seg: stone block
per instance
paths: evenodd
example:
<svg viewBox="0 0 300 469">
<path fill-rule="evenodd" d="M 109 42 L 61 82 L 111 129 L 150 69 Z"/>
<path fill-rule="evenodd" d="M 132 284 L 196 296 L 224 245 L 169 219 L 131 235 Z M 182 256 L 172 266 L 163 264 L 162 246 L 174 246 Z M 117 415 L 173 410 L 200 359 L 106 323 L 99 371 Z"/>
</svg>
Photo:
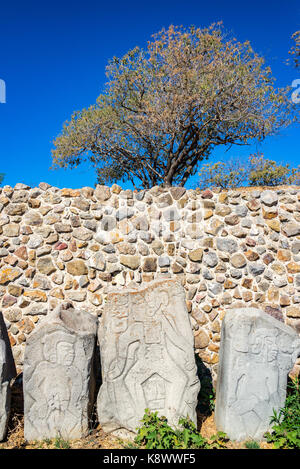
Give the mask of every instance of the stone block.
<svg viewBox="0 0 300 469">
<path fill-rule="evenodd" d="M 1 376 L 0 383 L 0 442 L 5 438 L 7 429 L 7 425 L 10 412 L 11 387 L 11 383 L 12 379 L 16 377 L 16 370 L 13 357 L 9 340 L 5 323 L 1 312 L 0 315 L 0 378 Z"/>
<path fill-rule="evenodd" d="M 256 308 L 241 308 L 228 311 L 222 323 L 220 352 L 218 373 L 215 422 L 218 430 L 226 432 L 230 439 L 240 441 L 248 439 L 261 440 L 265 432 L 271 429 L 270 420 L 274 410 L 278 411 L 285 405 L 287 377 L 300 353 L 300 340 L 298 334 L 290 327 Z"/>
<path fill-rule="evenodd" d="M 156 280 L 139 289 L 127 289 L 111 291 L 108 296 L 99 328 L 99 340 L 101 353 L 102 383 L 98 397 L 97 404 L 99 422 L 104 431 L 119 435 L 125 432 L 135 433 L 147 408 L 167 418 L 170 425 L 176 427 L 181 416 L 189 416 L 196 424 L 196 413 L 197 397 L 200 385 L 196 372 L 193 344 L 194 340 L 190 321 L 186 306 L 184 287 L 175 279 Z"/>
<path fill-rule="evenodd" d="M 48 438 L 62 437 L 67 440 L 85 437 L 89 430 L 89 424 L 95 391 L 94 386 L 94 358 L 97 328 L 97 318 L 84 311 L 73 309 L 67 304 L 51 312 L 49 316 L 42 322 L 28 338 L 24 358 L 23 384 L 24 390 L 24 436 L 26 440 L 42 440 Z"/>
</svg>

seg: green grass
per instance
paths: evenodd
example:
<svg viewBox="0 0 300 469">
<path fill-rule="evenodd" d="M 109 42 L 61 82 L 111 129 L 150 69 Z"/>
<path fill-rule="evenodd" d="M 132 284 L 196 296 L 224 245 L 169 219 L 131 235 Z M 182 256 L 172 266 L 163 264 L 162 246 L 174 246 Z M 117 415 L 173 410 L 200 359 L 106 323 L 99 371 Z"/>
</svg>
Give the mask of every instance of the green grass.
<svg viewBox="0 0 300 469">
<path fill-rule="evenodd" d="M 62 438 L 60 437 L 56 437 L 54 441 L 54 445 L 56 449 L 70 449 L 70 443 Z"/>
<path fill-rule="evenodd" d="M 284 408 L 281 408 L 278 413 L 274 409 L 271 423 L 273 424 L 272 431 L 265 434 L 266 439 L 269 443 L 273 443 L 274 449 L 300 449 L 300 385 L 299 378 L 297 378 L 288 383 L 286 400 Z"/>
<path fill-rule="evenodd" d="M 260 449 L 260 445 L 255 441 L 253 440 L 249 440 L 244 443 L 244 446 L 248 449 Z"/>
</svg>

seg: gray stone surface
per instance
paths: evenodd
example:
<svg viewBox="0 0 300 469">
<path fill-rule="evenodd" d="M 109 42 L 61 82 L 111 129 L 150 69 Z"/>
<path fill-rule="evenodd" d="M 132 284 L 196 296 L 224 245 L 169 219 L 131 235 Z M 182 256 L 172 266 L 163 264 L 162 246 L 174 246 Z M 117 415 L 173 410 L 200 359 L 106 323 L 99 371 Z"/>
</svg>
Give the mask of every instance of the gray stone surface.
<svg viewBox="0 0 300 469">
<path fill-rule="evenodd" d="M 24 395 L 24 435 L 27 440 L 41 440 L 60 436 L 65 439 L 77 439 L 87 435 L 89 427 L 89 420 L 95 392 L 93 374 L 97 327 L 97 318 L 84 311 L 74 309 L 67 304 L 51 312 L 48 318 L 44 320 L 28 338 L 25 351 L 23 379 Z"/>
<path fill-rule="evenodd" d="M 226 432 L 231 439 L 240 441 L 250 439 L 261 440 L 266 431 L 270 430 L 270 418 L 273 414 L 273 408 L 277 411 L 285 405 L 287 377 L 300 353 L 300 340 L 298 335 L 293 329 L 267 314 L 255 308 L 242 308 L 228 311 L 222 323 L 221 337 L 215 417 L 215 422 L 218 430 Z"/>
<path fill-rule="evenodd" d="M 222 251 L 228 252 L 231 254 L 237 251 L 238 249 L 238 245 L 236 241 L 236 240 L 229 238 L 230 239 L 224 238 L 217 238 L 217 248 Z"/>
<path fill-rule="evenodd" d="M 261 195 L 261 200 L 265 205 L 270 206 L 276 205 L 278 202 L 278 197 L 276 193 L 276 192 L 269 190 L 264 190 Z"/>
<path fill-rule="evenodd" d="M 0 311 L 0 442 L 5 438 L 10 410 L 11 386 L 10 387 L 11 381 L 16 375 L 16 370 L 14 362 L 8 337 L 7 331 L 3 317 Z"/>
<path fill-rule="evenodd" d="M 124 431 L 135 432 L 147 408 L 167 417 L 169 423 L 175 427 L 181 416 L 188 416 L 196 423 L 196 405 L 200 385 L 196 372 L 193 344 L 193 336 L 189 317 L 186 306 L 184 288 L 176 279 L 152 281 L 147 287 L 139 289 L 125 289 L 109 293 L 99 328 L 99 337 L 103 383 L 100 389 L 97 404 L 99 421 L 104 431 L 118 433 Z"/>
</svg>

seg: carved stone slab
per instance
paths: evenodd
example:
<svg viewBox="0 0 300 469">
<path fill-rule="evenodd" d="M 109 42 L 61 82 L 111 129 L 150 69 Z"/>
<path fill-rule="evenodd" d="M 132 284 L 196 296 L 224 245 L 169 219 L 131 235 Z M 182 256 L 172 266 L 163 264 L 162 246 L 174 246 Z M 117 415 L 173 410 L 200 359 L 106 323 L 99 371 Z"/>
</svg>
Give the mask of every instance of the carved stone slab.
<svg viewBox="0 0 300 469">
<path fill-rule="evenodd" d="M 94 376 L 93 371 L 97 329 L 97 318 L 84 311 L 75 310 L 67 305 L 65 309 L 61 307 L 53 311 L 47 319 L 32 333 L 28 339 L 25 352 L 23 377 L 24 395 L 24 435 L 26 440 L 41 440 L 60 436 L 65 439 L 75 439 L 83 437 L 88 433 L 91 408 L 93 404 L 94 384 Z"/>
<path fill-rule="evenodd" d="M 98 396 L 97 405 L 99 421 L 104 431 L 122 434 L 122 431 L 136 432 L 146 408 L 166 417 L 170 425 L 177 426 L 179 417 L 188 416 L 196 423 L 196 413 L 197 397 L 200 387 L 196 372 L 192 331 L 186 305 L 184 288 L 175 278 L 153 282 L 140 289 L 125 289 L 109 293 L 99 328 L 99 337 L 103 383 Z"/>
<path fill-rule="evenodd" d="M 290 327 L 256 308 L 233 309 L 227 312 L 222 323 L 216 402 L 215 421 L 218 430 L 226 432 L 230 439 L 240 441 L 251 438 L 257 440 L 262 439 L 265 432 L 271 429 L 270 418 L 273 414 L 273 408 L 277 411 L 285 404 L 287 380 L 287 375 L 291 370 L 300 351 L 300 342 L 298 334 Z"/>
<path fill-rule="evenodd" d="M 7 332 L 6 326 L 3 319 L 2 313 L 0 311 L 0 442 L 5 438 L 10 410 L 11 387 L 10 386 L 11 381 L 16 375 L 16 370 L 14 362 L 10 344 Z"/>
</svg>

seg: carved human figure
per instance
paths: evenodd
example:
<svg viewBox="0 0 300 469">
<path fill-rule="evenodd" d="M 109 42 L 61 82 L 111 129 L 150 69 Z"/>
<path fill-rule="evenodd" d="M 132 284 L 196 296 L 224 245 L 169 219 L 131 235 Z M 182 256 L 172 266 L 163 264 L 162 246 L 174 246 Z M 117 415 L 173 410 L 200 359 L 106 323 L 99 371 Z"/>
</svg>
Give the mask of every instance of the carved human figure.
<svg viewBox="0 0 300 469">
<path fill-rule="evenodd" d="M 138 426 L 146 408 L 164 414 L 173 426 L 177 425 L 179 416 L 188 415 L 195 421 L 195 411 L 197 395 L 200 387 L 196 372 L 193 348 L 193 339 L 184 301 L 184 293 L 176 281 L 156 282 L 143 291 L 133 291 L 111 298 L 104 316 L 105 339 L 102 333 L 100 339 L 103 368 L 103 384 L 98 397 L 98 411 L 100 423 L 108 430 L 124 427 L 134 432 Z M 117 394 L 116 388 L 125 389 L 126 401 L 126 412 L 122 411 L 117 399 L 108 398 Z M 107 405 L 111 410 L 110 422 L 106 414 Z M 114 346 L 107 350 L 107 341 L 114 342 Z M 182 323 L 185 325 L 180 330 L 177 325 Z M 114 390 L 109 395 L 107 389 Z M 114 307 L 114 301 L 119 306 Z"/>
<path fill-rule="evenodd" d="M 81 437 L 87 433 L 92 383 L 92 366 L 95 343 L 96 321 L 90 314 L 82 312 L 77 312 L 78 324 L 78 330 L 71 329 L 64 311 L 62 316 L 54 316 L 40 327 L 28 340 L 29 345 L 25 352 L 24 369 L 25 436 L 28 440 L 35 439 L 52 438 L 58 436 L 69 439 Z M 80 326 L 85 317 L 87 324 L 90 320 L 90 330 L 83 331 Z M 76 319 L 76 311 L 72 310 L 72 314 Z"/>
<path fill-rule="evenodd" d="M 16 371 L 6 327 L 3 318 L 1 311 L 0 314 L 0 441 L 4 439 L 6 435 L 8 420 L 10 412 L 11 384 L 12 380 L 17 375 Z"/>
<path fill-rule="evenodd" d="M 286 397 L 286 386 L 287 382 L 286 377 L 290 371 L 293 367 L 297 359 L 300 355 L 300 343 L 298 338 L 291 340 L 290 336 L 284 333 L 280 333 L 277 339 L 278 351 L 278 357 L 277 361 L 279 370 L 279 388 L 280 402 L 284 402 Z"/>
<path fill-rule="evenodd" d="M 277 355 L 277 347 L 273 331 L 263 328 L 255 332 L 254 337 L 248 339 L 253 341 L 247 355 L 243 352 L 243 357 L 237 363 L 234 374 L 236 384 L 232 386 L 233 392 L 229 400 L 229 407 L 240 417 L 246 438 L 248 430 L 254 437 L 264 430 L 266 419 L 270 418 L 273 412 L 273 408 L 277 408 L 279 401 L 279 376 L 276 359 Z"/>
<path fill-rule="evenodd" d="M 77 403 L 81 395 L 83 386 L 81 373 L 73 364 L 75 354 L 74 347 L 75 337 L 62 331 L 54 331 L 43 338 L 43 346 L 44 360 L 38 363 L 32 375 L 27 384 L 27 391 L 31 396 L 34 401 L 29 411 L 29 418 L 36 427 L 42 423 L 46 422 L 49 434 L 56 435 L 63 435 L 67 420 L 69 429 L 69 436 L 72 437 L 72 434 L 78 432 L 78 427 L 81 423 L 81 410 Z"/>
<path fill-rule="evenodd" d="M 224 431 L 233 439 L 243 440 L 247 438 L 260 439 L 269 427 L 273 409 L 277 410 L 284 405 L 287 376 L 300 350 L 300 342 L 296 332 L 292 329 L 264 313 L 253 308 L 246 308 L 227 312 L 222 325 L 220 359 L 217 388 L 217 394 L 215 418 L 218 429 Z"/>
</svg>

